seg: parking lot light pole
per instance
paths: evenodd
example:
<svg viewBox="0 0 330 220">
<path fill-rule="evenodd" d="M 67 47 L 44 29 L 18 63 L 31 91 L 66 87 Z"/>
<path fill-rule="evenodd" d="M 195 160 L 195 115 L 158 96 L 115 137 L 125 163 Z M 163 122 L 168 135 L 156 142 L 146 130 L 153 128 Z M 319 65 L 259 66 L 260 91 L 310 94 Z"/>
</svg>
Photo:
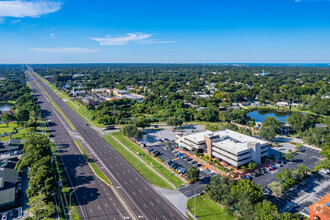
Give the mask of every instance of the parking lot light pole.
<svg viewBox="0 0 330 220">
<path fill-rule="evenodd" d="M 76 191 L 79 187 L 80 186 L 76 187 L 72 192 L 69 193 L 70 198 L 69 201 L 70 212 L 69 210 L 70 220 L 71 220 L 71 197 L 72 193 Z"/>
</svg>

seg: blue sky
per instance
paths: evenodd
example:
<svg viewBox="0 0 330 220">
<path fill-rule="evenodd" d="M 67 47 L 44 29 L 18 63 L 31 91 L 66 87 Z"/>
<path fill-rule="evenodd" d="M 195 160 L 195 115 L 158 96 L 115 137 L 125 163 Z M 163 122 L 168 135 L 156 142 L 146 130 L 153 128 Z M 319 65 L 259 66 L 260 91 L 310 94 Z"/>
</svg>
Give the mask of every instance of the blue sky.
<svg viewBox="0 0 330 220">
<path fill-rule="evenodd" d="M 168 0 L 164 1 L 146 0 L 96 0 L 92 1 L 82 0 L 4 1 L 0 0 L 0 63 L 135 63 L 277 63 L 330 63 L 330 0 L 205 0 L 201 1 L 189 0 Z"/>
</svg>

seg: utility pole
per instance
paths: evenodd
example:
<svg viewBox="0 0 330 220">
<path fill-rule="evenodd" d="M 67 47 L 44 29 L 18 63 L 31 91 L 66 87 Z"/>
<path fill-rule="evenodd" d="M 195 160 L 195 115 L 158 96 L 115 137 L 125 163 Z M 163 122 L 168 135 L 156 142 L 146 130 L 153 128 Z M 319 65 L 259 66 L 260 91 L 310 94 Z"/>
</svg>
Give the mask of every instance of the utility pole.
<svg viewBox="0 0 330 220">
<path fill-rule="evenodd" d="M 194 214 L 195 218 L 197 217 L 196 214 L 196 207 L 197 209 L 196 204 L 196 189 L 194 189 L 194 196 L 195 194 L 194 201 L 194 206 L 195 206 L 194 210 Z"/>
<path fill-rule="evenodd" d="M 72 193 L 76 191 L 79 187 L 80 186 L 76 187 L 73 191 L 69 193 L 70 197 L 69 203 L 70 211 L 69 210 L 70 220 L 71 220 L 71 199 Z"/>
</svg>

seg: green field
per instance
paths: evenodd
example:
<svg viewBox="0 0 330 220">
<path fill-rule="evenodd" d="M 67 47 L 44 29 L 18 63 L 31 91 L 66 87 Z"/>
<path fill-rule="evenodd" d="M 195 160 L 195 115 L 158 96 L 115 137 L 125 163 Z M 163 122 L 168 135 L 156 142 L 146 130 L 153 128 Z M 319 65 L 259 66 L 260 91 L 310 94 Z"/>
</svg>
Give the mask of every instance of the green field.
<svg viewBox="0 0 330 220">
<path fill-rule="evenodd" d="M 128 151 L 117 142 L 112 136 L 108 135 L 104 135 L 103 137 L 120 155 L 129 163 L 148 181 L 152 184 L 154 185 L 162 188 L 173 189 L 168 183 L 157 175 L 154 171 L 147 167 L 133 155 L 132 154 L 132 153 Z M 161 165 L 154 161 L 151 163 L 153 164 L 153 168 L 160 167 Z M 146 157 L 145 153 L 143 157 Z"/>
<path fill-rule="evenodd" d="M 17 125 L 17 122 L 11 122 L 10 124 L 9 122 L 8 128 L 6 123 L 2 124 L 0 124 L 0 134 L 8 133 L 9 132 L 13 132 L 13 128 L 19 128 L 23 126 L 21 125 Z M 20 139 L 26 139 L 29 134 L 26 128 L 21 129 L 23 130 L 18 130 L 17 133 L 12 135 L 11 138 Z M 9 141 L 10 137 L 11 136 L 0 137 L 0 141 Z"/>
<path fill-rule="evenodd" d="M 75 140 L 76 145 L 78 146 L 81 152 L 82 152 L 89 164 L 92 168 L 93 170 L 96 174 L 96 175 L 106 182 L 106 183 L 111 184 L 109 180 L 107 179 L 103 173 L 99 168 L 92 160 L 88 155 L 87 153 L 82 146 L 79 141 Z"/>
<path fill-rule="evenodd" d="M 226 214 L 223 208 L 221 208 L 218 204 L 211 200 L 210 199 L 208 195 L 204 194 L 196 197 L 196 207 L 197 207 L 196 211 L 197 219 L 202 220 L 234 220 L 235 218 L 234 216 Z M 194 199 L 195 198 L 190 198 L 187 203 L 187 207 L 192 214 L 194 215 L 195 210 Z"/>
</svg>

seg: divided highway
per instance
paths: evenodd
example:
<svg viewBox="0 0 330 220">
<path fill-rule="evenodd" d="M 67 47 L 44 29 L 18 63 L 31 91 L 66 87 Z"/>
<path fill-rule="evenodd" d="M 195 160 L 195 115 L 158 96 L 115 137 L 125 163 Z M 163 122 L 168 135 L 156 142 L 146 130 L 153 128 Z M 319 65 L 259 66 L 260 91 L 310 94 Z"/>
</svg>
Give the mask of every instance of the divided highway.
<svg viewBox="0 0 330 220">
<path fill-rule="evenodd" d="M 109 187 L 98 179 L 94 174 L 88 164 L 84 156 L 80 152 L 75 144 L 73 139 L 68 132 L 63 118 L 57 113 L 53 107 L 47 100 L 47 98 L 38 87 L 38 85 L 32 80 L 30 80 L 34 93 L 38 100 L 38 103 L 46 120 L 50 120 L 53 122 L 49 127 L 50 132 L 54 135 L 53 140 L 58 154 L 64 167 L 69 182 L 72 187 L 78 187 L 74 194 L 77 206 L 81 219 L 127 219 L 130 217 Z"/>
<path fill-rule="evenodd" d="M 109 145 L 95 129 L 90 126 L 72 109 L 62 100 L 44 83 L 33 74 L 34 78 L 49 95 L 64 113 L 84 139 L 84 143 L 87 148 L 87 150 L 108 178 L 111 181 L 126 203 L 130 210 L 128 212 L 133 214 L 132 218 L 139 219 L 148 219 L 152 220 L 161 219 L 187 219 L 167 200 L 146 180 L 129 164 Z M 31 68 L 28 69 L 30 73 L 34 74 Z M 30 80 L 31 84 L 36 85 L 33 80 Z M 113 218 L 104 218 L 108 220 Z"/>
</svg>

